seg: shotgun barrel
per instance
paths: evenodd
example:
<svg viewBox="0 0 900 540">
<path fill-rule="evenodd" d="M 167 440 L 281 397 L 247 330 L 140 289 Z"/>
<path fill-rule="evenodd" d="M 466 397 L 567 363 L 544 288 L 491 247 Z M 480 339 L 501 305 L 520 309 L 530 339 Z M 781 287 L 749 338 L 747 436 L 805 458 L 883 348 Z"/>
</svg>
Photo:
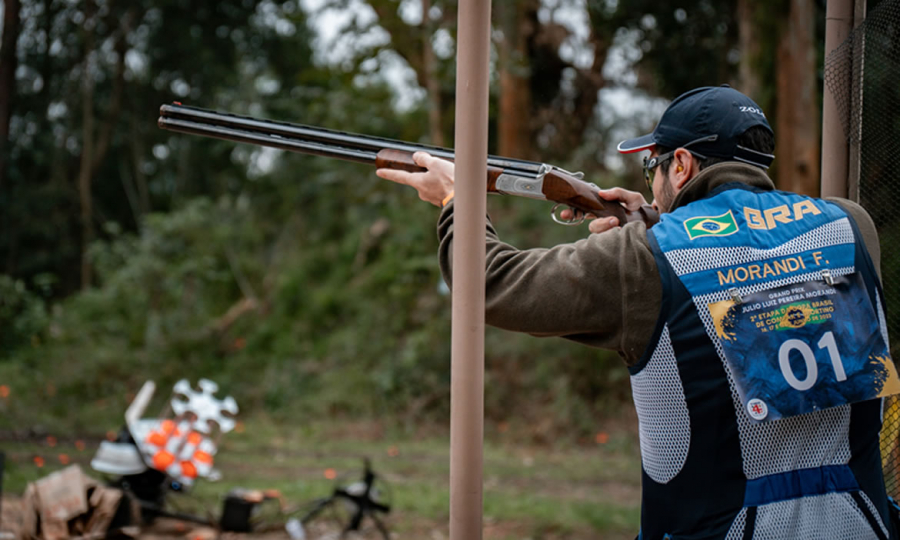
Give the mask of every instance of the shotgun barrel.
<svg viewBox="0 0 900 540">
<path fill-rule="evenodd" d="M 165 104 L 160 107 L 159 126 L 163 129 L 201 135 L 221 136 L 230 140 L 243 139 L 238 141 L 307 153 L 306 147 L 312 154 L 373 164 L 377 153 L 385 148 L 407 152 L 425 151 L 437 157 L 454 160 L 454 151 L 447 148 L 409 143 L 391 139 L 344 132 L 306 125 L 261 119 L 177 104 Z M 488 155 L 489 166 L 537 174 L 541 171 L 542 163 Z M 302 142 L 305 146 L 282 145 L 279 140 Z M 332 149 L 345 154 L 339 155 L 328 154 Z"/>
<path fill-rule="evenodd" d="M 298 124 L 254 118 L 173 103 L 160 106 L 159 127 L 167 130 L 275 148 L 288 151 L 339 159 L 372 165 L 381 168 L 393 168 L 416 172 L 425 171 L 411 159 L 414 152 L 423 151 L 440 158 L 454 160 L 454 152 L 450 149 L 357 134 Z M 633 221 L 642 221 L 649 227 L 658 221 L 658 215 L 652 207 L 645 205 L 637 211 L 629 212 L 620 204 L 606 201 L 599 197 L 597 186 L 584 181 L 582 173 L 572 173 L 548 164 L 488 155 L 486 191 L 557 202 L 551 212 L 554 222 L 569 225 L 581 223 L 586 214 L 617 217 L 621 224 Z M 572 220 L 560 220 L 555 211 L 561 204 L 578 211 L 579 217 Z"/>
</svg>

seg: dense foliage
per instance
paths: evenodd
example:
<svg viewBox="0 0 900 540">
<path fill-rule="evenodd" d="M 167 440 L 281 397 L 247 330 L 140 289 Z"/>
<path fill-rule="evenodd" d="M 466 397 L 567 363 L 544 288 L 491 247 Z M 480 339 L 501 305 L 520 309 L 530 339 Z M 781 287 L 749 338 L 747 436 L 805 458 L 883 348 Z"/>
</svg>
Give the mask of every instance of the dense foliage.
<svg viewBox="0 0 900 540">
<path fill-rule="evenodd" d="M 279 416 L 348 415 L 397 419 L 401 422 L 446 418 L 449 398 L 449 298 L 436 266 L 435 208 L 422 204 L 411 191 L 380 181 L 365 167 L 168 133 L 156 128 L 157 106 L 171 101 L 412 141 L 451 140 L 456 2 L 241 0 L 136 0 L 125 3 L 102 0 L 22 0 L 15 85 L 0 92 L 14 97 L 0 189 L 0 382 L 11 389 L 0 428 L 27 429 L 49 421 L 84 428 L 97 413 L 116 416 L 147 377 L 165 385 L 182 378 L 215 378 L 246 410 Z M 531 159 L 587 169 L 596 184 L 639 186 L 635 159 L 618 178 L 603 159 L 613 131 L 629 121 L 598 108 L 598 90 L 626 89 L 635 96 L 672 95 L 693 86 L 733 80 L 738 64 L 735 2 L 603 2 L 497 1 L 497 13 L 523 14 L 495 35 L 495 74 L 511 73 L 528 84 L 533 122 L 527 125 Z M 616 355 L 567 343 L 489 330 L 486 410 L 491 420 L 528 422 L 541 437 L 572 427 L 575 433 L 591 433 L 597 417 L 616 407 L 628 393 L 627 375 Z M 587 231 L 552 226 L 545 206 L 533 201 L 494 199 L 489 207 L 504 239 L 526 248 L 579 239 Z M 502 135 L 500 105 L 509 86 L 492 87 L 491 133 Z M 389 77 L 405 78 L 408 90 L 399 94 Z M 579 51 L 603 56 L 589 64 L 579 60 Z M 423 40 L 434 47 L 430 62 L 421 51 Z M 647 123 L 648 111 L 636 111 L 634 124 Z M 528 34 L 518 47 L 511 39 L 519 31 Z"/>
</svg>

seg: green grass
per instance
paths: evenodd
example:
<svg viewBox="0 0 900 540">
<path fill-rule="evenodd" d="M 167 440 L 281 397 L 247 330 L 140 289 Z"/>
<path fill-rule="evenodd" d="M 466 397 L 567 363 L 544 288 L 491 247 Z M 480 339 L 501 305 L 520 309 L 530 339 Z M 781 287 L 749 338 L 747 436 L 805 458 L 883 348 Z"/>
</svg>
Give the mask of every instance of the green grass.
<svg viewBox="0 0 900 540">
<path fill-rule="evenodd" d="M 444 432 L 423 433 L 393 432 L 371 423 L 318 422 L 298 427 L 280 425 L 263 418 L 245 420 L 243 432 L 226 435 L 215 461 L 224 478 L 219 482 L 199 482 L 190 493 L 170 498 L 180 510 L 218 515 L 222 497 L 232 487 L 279 490 L 290 506 L 297 507 L 330 493 L 335 483 L 324 476 L 327 469 L 334 469 L 340 478 L 355 478 L 359 473 L 364 455 L 372 459 L 376 471 L 390 486 L 394 497 L 390 526 L 399 538 L 424 538 L 433 536 L 434 530 L 446 535 L 449 518 L 449 440 Z M 611 432 L 608 443 L 585 445 L 566 443 L 538 446 L 519 439 L 511 430 L 505 433 L 488 432 L 484 448 L 483 476 L 484 480 L 483 508 L 486 539 L 541 539 L 634 538 L 639 520 L 640 464 L 636 438 L 631 431 Z M 4 489 L 7 495 L 22 493 L 26 484 L 62 467 L 57 456 L 64 454 L 95 477 L 88 464 L 99 442 L 95 437 L 81 453 L 75 447 L 75 438 L 61 437 L 57 446 L 50 448 L 45 440 L 2 444 L 8 458 Z M 38 469 L 32 461 L 35 456 L 43 457 L 46 466 Z"/>
</svg>

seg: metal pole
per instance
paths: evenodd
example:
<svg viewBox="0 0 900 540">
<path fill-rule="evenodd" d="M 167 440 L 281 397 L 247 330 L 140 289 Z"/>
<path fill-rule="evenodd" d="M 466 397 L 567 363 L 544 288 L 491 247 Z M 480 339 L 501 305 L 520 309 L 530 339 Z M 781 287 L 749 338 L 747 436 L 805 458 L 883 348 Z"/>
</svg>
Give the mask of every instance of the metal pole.
<svg viewBox="0 0 900 540">
<path fill-rule="evenodd" d="M 847 138 L 844 134 L 842 121 L 835 97 L 825 84 L 823 96 L 822 155 L 821 169 L 822 173 L 821 196 L 848 197 L 849 150 Z M 826 27 L 825 50 L 826 56 L 844 42 L 851 32 L 854 19 L 854 0 L 829 0 L 826 9 Z"/>
<path fill-rule="evenodd" d="M 485 172 L 487 167 L 490 9 L 490 0 L 461 0 L 459 4 L 457 51 L 455 159 L 455 200 L 453 258 L 450 475 L 450 540 L 480 540 L 482 536 L 483 488 L 482 478 L 483 456 L 485 256 L 486 200 Z"/>
</svg>

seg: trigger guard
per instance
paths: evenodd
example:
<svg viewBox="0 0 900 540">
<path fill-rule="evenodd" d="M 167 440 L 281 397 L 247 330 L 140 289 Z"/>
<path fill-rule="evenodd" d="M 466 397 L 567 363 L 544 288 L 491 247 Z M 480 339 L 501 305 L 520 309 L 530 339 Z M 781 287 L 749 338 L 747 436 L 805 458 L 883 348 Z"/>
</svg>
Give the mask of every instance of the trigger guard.
<svg viewBox="0 0 900 540">
<path fill-rule="evenodd" d="M 563 205 L 563 203 L 556 203 L 551 210 L 551 216 L 552 220 L 558 224 L 569 226 L 576 226 L 581 224 L 585 221 L 586 213 L 581 211 L 581 218 L 577 220 L 571 220 L 567 221 L 561 219 L 557 216 L 556 211 L 559 206 Z M 580 211 L 570 207 L 575 213 L 580 212 Z"/>
</svg>

